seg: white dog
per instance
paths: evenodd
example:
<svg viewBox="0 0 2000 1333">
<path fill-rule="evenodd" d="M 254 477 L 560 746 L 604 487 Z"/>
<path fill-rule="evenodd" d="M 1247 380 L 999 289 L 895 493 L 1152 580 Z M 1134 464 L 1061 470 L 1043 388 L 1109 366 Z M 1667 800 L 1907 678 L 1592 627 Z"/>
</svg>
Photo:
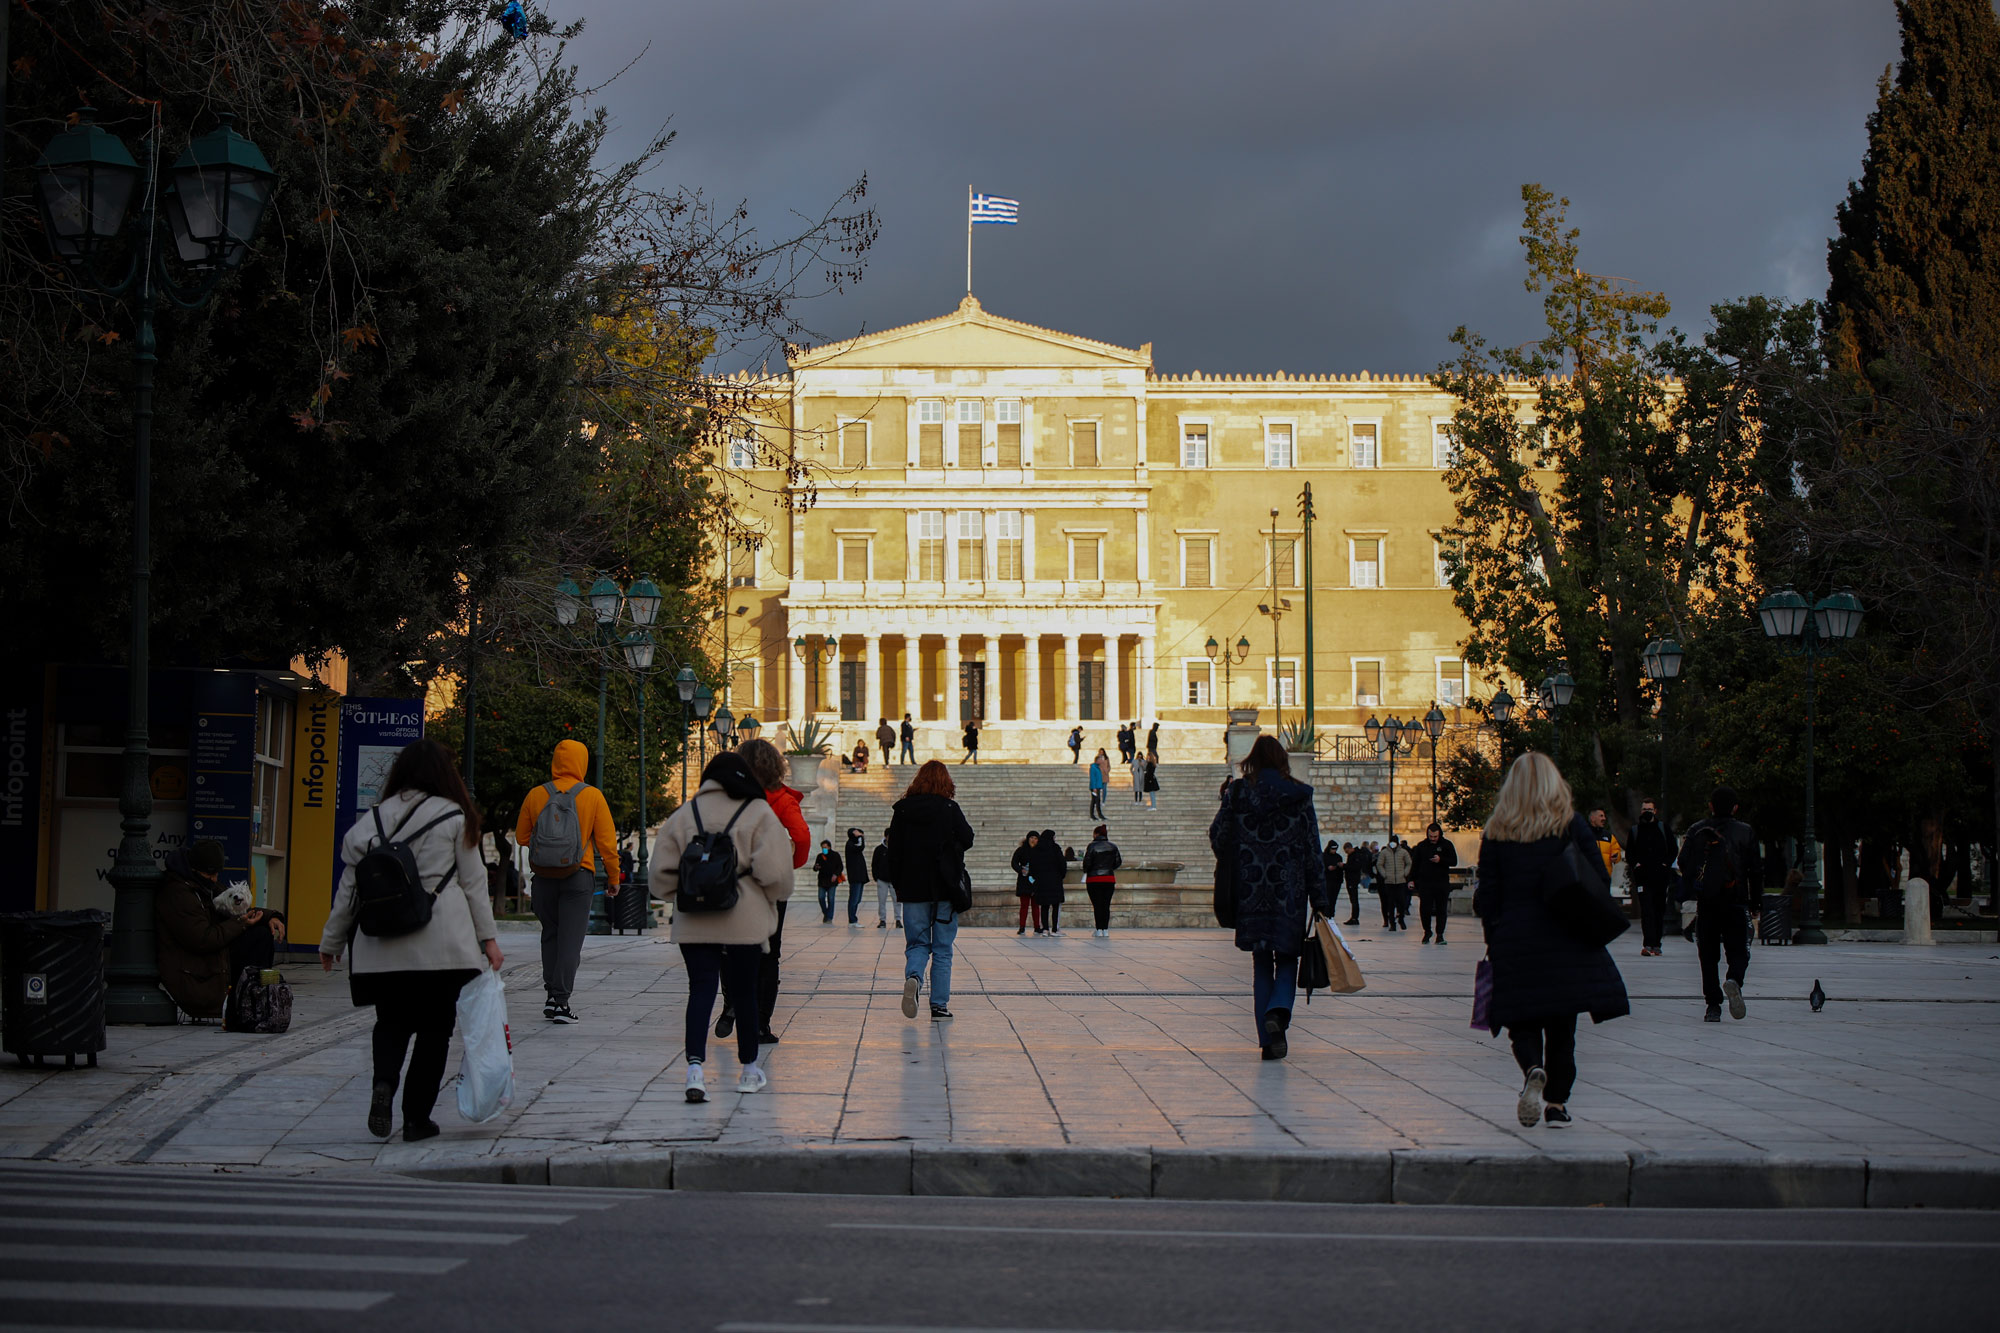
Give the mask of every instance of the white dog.
<svg viewBox="0 0 2000 1333">
<path fill-rule="evenodd" d="M 219 917 L 242 918 L 252 905 L 252 896 L 250 888 L 246 882 L 239 881 L 218 889 L 213 898 L 214 909 Z"/>
</svg>

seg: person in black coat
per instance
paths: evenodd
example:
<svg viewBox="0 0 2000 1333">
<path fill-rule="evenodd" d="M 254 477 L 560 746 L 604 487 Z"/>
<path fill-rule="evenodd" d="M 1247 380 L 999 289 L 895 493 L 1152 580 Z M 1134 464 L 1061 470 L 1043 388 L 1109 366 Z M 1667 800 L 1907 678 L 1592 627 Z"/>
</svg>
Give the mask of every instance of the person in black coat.
<svg viewBox="0 0 2000 1333">
<path fill-rule="evenodd" d="M 1034 854 L 1041 837 L 1036 830 L 1029 830 L 1011 859 L 1011 867 L 1016 875 L 1016 893 L 1019 900 L 1019 916 L 1016 935 L 1025 933 L 1031 908 L 1034 916 L 1035 935 L 1043 935 L 1045 923 L 1042 908 L 1034 899 Z"/>
<path fill-rule="evenodd" d="M 1344 845 L 1342 873 L 1345 880 L 1352 909 L 1347 924 L 1358 924 L 1358 901 L 1364 868 L 1363 855 L 1351 842 Z"/>
<path fill-rule="evenodd" d="M 951 903 L 964 875 L 964 855 L 974 842 L 974 831 L 954 799 L 955 787 L 945 763 L 933 759 L 922 764 L 902 799 L 897 801 L 885 840 L 890 848 L 892 879 L 902 911 L 906 942 L 905 978 L 901 1012 L 914 1020 L 927 963 L 930 976 L 930 1014 L 933 1020 L 951 1019 L 948 1003 L 958 913 Z"/>
<path fill-rule="evenodd" d="M 1344 859 L 1337 839 L 1328 839 L 1322 854 L 1322 863 L 1325 871 L 1329 892 L 1337 906 L 1339 890 L 1344 878 Z M 1356 924 L 1358 920 L 1358 885 L 1349 879 L 1348 884 L 1351 912 L 1346 924 Z"/>
<path fill-rule="evenodd" d="M 849 828 L 845 848 L 845 870 L 848 881 L 848 910 L 850 926 L 858 926 L 858 909 L 866 885 L 870 882 L 868 850 L 864 831 L 860 827 Z"/>
<path fill-rule="evenodd" d="M 1284 1059 L 1288 1052 L 1287 1033 L 1311 910 L 1330 916 L 1332 908 L 1318 835 L 1312 788 L 1291 778 L 1288 757 L 1276 737 L 1259 736 L 1241 764 L 1242 777 L 1228 785 L 1208 833 L 1217 862 L 1218 891 L 1226 889 L 1233 907 L 1236 947 L 1253 955 L 1253 1013 L 1264 1060 Z"/>
<path fill-rule="evenodd" d="M 1658 817 L 1655 802 L 1642 800 L 1639 820 L 1633 831 L 1626 855 L 1627 869 L 1639 902 L 1642 928 L 1642 956 L 1661 956 L 1666 903 L 1677 851 L 1674 838 Z"/>
<path fill-rule="evenodd" d="M 1682 892 L 1696 901 L 1695 937 L 1705 1005 L 1704 1021 L 1719 1022 L 1725 1000 L 1734 1019 L 1743 1019 L 1748 1011 L 1741 991 L 1749 963 L 1749 912 L 1756 898 L 1751 886 L 1759 863 L 1757 839 L 1750 825 L 1735 817 L 1739 802 L 1733 789 L 1719 786 L 1710 796 L 1711 815 L 1690 826 L 1685 832 L 1676 866 L 1683 882 Z M 1726 873 L 1730 862 L 1734 861 L 1734 880 Z M 1718 972 L 1726 956 L 1726 972 Z"/>
<path fill-rule="evenodd" d="M 1522 1126 L 1570 1124 L 1567 1104 L 1576 1078 L 1575 1041 L 1577 1015 L 1588 1012 L 1596 1023 L 1631 1012 L 1622 976 L 1604 946 L 1587 943 L 1565 927 L 1543 902 L 1543 877 L 1568 844 L 1576 845 L 1590 867 L 1603 864 L 1588 823 L 1575 813 L 1570 787 L 1547 756 L 1531 751 L 1514 760 L 1483 834 L 1474 904 L 1486 935 L 1493 984 L 1487 1023 L 1496 1035 L 1504 1026 L 1525 1081 L 1516 1106 Z"/>
<path fill-rule="evenodd" d="M 819 903 L 824 923 L 832 923 L 836 903 L 835 888 L 844 872 L 844 864 L 841 855 L 833 850 L 830 840 L 822 840 L 821 849 L 813 863 L 817 886 Z"/>
<path fill-rule="evenodd" d="M 1419 901 L 1424 943 L 1434 940 L 1439 945 L 1444 945 L 1452 887 L 1450 872 L 1459 863 L 1455 845 L 1443 837 L 1440 825 L 1434 822 L 1427 826 L 1426 838 L 1408 849 L 1412 860 L 1411 876 Z"/>
<path fill-rule="evenodd" d="M 1045 829 L 1039 834 L 1037 844 L 1030 855 L 1033 899 L 1050 935 L 1060 935 L 1059 921 L 1061 908 L 1066 898 L 1064 882 L 1068 869 L 1068 861 L 1053 829 Z"/>
</svg>

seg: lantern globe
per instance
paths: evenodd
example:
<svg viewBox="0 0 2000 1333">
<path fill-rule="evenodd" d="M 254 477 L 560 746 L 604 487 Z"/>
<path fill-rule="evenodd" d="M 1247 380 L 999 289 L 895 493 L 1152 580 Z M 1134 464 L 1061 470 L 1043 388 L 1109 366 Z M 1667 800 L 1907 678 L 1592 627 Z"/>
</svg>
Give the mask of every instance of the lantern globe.
<svg viewBox="0 0 2000 1333">
<path fill-rule="evenodd" d="M 80 109 L 77 121 L 49 141 L 36 165 L 36 194 L 46 236 L 54 253 L 68 264 L 80 264 L 114 240 L 121 231 L 131 199 L 143 173 L 121 139 L 91 120 L 92 108 Z"/>
<path fill-rule="evenodd" d="M 216 128 L 192 141 L 169 170 L 165 193 L 169 225 L 180 259 L 192 266 L 205 269 L 238 267 L 267 209 L 276 176 L 258 146 L 233 131 L 233 115 L 223 113 Z"/>
</svg>

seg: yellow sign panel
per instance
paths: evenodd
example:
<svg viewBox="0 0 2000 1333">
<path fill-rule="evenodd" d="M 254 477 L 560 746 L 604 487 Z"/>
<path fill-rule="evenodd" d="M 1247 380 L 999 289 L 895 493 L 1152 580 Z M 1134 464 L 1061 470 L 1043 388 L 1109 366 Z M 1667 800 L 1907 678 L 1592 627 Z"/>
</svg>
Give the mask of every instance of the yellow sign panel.
<svg viewBox="0 0 2000 1333">
<path fill-rule="evenodd" d="M 334 793 L 338 750 L 339 696 L 329 692 L 309 691 L 300 696 L 296 715 L 293 753 L 295 757 L 290 823 L 288 939 L 294 944 L 317 945 L 330 912 L 334 887 L 335 829 Z"/>
</svg>

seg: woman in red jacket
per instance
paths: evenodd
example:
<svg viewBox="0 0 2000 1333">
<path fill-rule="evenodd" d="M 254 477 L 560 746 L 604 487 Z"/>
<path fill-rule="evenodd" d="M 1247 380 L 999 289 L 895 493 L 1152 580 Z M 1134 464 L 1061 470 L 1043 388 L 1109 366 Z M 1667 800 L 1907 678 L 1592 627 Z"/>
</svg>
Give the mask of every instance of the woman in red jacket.
<svg viewBox="0 0 2000 1333">
<path fill-rule="evenodd" d="M 754 778 L 765 790 L 767 800 L 792 839 L 794 871 L 805 865 L 811 855 L 812 840 L 801 809 L 802 793 L 785 785 L 786 767 L 783 757 L 772 742 L 759 738 L 744 742 L 736 751 Z M 760 1014 L 759 1044 L 776 1044 L 779 1040 L 770 1027 L 779 988 L 782 937 L 787 901 L 776 902 L 778 925 L 761 960 L 758 989 Z M 731 1036 L 737 1019 L 732 1007 L 726 1001 L 714 1030 L 718 1040 Z"/>
</svg>

